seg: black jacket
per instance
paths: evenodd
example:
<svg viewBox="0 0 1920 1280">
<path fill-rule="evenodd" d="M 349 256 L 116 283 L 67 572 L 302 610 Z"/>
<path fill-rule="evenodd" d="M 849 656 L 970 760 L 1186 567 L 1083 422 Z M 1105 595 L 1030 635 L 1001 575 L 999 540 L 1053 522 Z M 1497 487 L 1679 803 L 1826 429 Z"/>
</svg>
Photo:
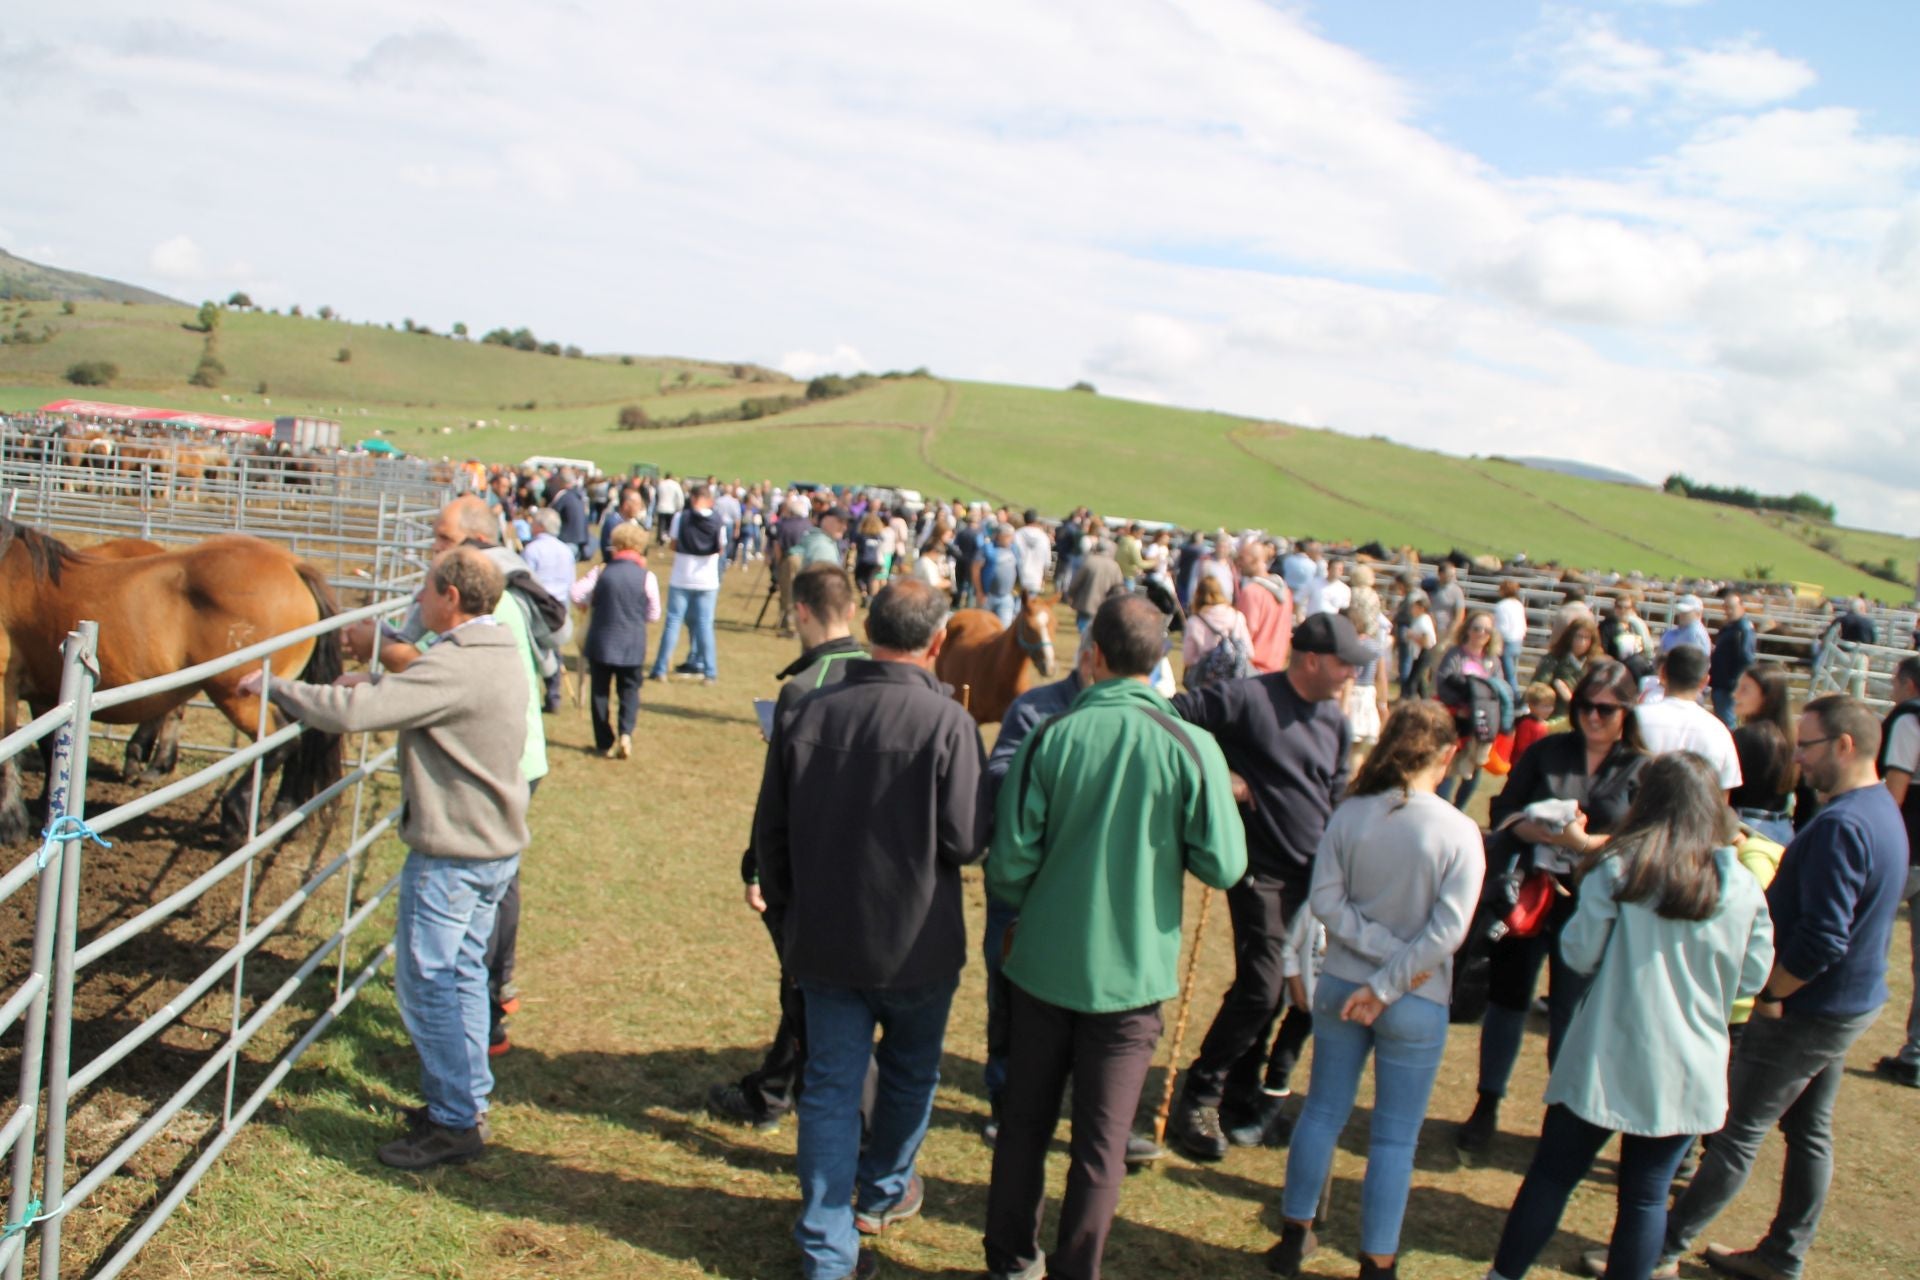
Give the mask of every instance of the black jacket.
<svg viewBox="0 0 1920 1280">
<path fill-rule="evenodd" d="M 1639 774 L 1649 757 L 1618 742 L 1595 774 L 1588 775 L 1586 764 L 1586 742 L 1580 731 L 1572 730 L 1547 736 L 1528 748 L 1514 767 L 1503 790 L 1490 802 L 1490 822 L 1495 828 L 1533 802 L 1552 799 L 1577 801 L 1587 817 L 1587 831 L 1595 835 L 1611 834 L 1623 820 L 1638 791 Z"/>
<path fill-rule="evenodd" d="M 1305 903 L 1317 847 L 1332 811 L 1347 785 L 1351 739 L 1350 728 L 1337 700 L 1309 703 L 1299 695 L 1284 672 L 1210 684 L 1172 699 L 1178 715 L 1215 735 L 1233 772 L 1245 779 L 1254 800 L 1251 811 L 1243 807 L 1251 874 L 1282 882 L 1290 904 Z"/>
<path fill-rule="evenodd" d="M 868 656 L 859 641 L 850 636 L 826 641 L 807 649 L 792 663 L 775 676 L 784 682 L 777 696 L 773 722 L 773 734 L 769 741 L 769 756 L 781 731 L 802 699 L 819 688 L 840 682 L 847 672 L 849 660 Z M 751 883 L 759 879 L 759 862 L 750 840 L 741 862 L 742 882 Z"/>
<path fill-rule="evenodd" d="M 985 856 L 986 811 L 978 800 L 984 753 L 976 724 L 930 672 L 907 664 L 850 658 L 843 681 L 804 696 L 768 751 L 753 836 L 768 910 L 784 912 L 784 967 L 794 980 L 860 989 L 903 989 L 956 978 L 966 959 L 960 868 Z"/>
</svg>

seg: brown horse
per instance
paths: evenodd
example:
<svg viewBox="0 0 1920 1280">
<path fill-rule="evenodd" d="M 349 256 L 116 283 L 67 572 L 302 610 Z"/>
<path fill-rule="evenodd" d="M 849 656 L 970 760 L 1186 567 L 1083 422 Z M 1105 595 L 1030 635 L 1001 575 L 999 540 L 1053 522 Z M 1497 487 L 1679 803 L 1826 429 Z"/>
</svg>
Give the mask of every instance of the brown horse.
<svg viewBox="0 0 1920 1280">
<path fill-rule="evenodd" d="M 79 551 L 34 530 L 0 519 L 0 667 L 3 671 L 6 731 L 18 727 L 18 703 L 23 698 L 40 713 L 58 697 L 63 637 L 84 618 L 99 622 L 98 688 L 112 688 L 179 671 L 331 616 L 337 609 L 330 589 L 317 571 L 281 548 L 245 535 L 221 535 L 190 548 L 118 559 Z M 109 709 L 96 717 L 107 723 L 138 724 L 159 720 L 203 691 L 235 726 L 250 736 L 259 725 L 259 700 L 236 692 L 250 666 L 225 672 L 203 683 Z M 340 777 L 340 739 L 308 731 L 267 757 L 266 769 L 284 768 L 276 811 L 300 804 Z M 292 645 L 274 656 L 275 669 L 313 682 L 330 682 L 343 667 L 337 634 Z M 22 841 L 31 831 L 15 759 L 0 765 L 0 842 Z M 231 840 L 244 833 L 251 799 L 251 770 L 243 771 L 222 799 L 223 834 Z"/>
<path fill-rule="evenodd" d="M 128 738 L 122 772 L 123 781 L 155 784 L 171 775 L 176 769 L 185 713 L 185 707 L 178 707 L 156 720 L 142 722 Z M 122 560 L 141 558 L 164 553 L 167 549 L 158 543 L 130 537 L 92 544 L 84 548 L 84 553 L 97 559 Z"/>
<path fill-rule="evenodd" d="M 1003 627 L 996 615 L 986 610 L 971 609 L 956 611 L 949 620 L 945 643 L 936 661 L 936 674 L 959 693 L 963 686 L 968 687 L 968 709 L 978 724 L 997 723 L 1013 700 L 1033 685 L 1035 678 L 1051 676 L 1054 667 L 1053 616 L 1050 599 L 1023 593 L 1012 627 Z"/>
</svg>

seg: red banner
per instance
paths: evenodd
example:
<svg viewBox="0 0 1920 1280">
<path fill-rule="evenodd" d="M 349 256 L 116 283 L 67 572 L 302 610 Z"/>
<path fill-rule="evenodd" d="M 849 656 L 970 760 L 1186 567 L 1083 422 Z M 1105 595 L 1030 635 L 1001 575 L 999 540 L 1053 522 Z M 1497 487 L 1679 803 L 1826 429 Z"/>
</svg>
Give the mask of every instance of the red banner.
<svg viewBox="0 0 1920 1280">
<path fill-rule="evenodd" d="M 265 421 L 171 409 L 123 405 L 85 400 L 61 399 L 42 406 L 40 411 L 137 422 L 170 423 L 219 431 L 271 436 L 274 424 Z"/>
</svg>

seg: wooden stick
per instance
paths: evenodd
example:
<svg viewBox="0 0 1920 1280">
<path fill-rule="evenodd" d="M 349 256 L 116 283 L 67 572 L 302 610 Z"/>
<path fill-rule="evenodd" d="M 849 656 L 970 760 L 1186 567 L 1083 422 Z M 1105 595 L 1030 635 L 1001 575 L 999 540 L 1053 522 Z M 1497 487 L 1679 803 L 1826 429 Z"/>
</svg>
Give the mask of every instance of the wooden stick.
<svg viewBox="0 0 1920 1280">
<path fill-rule="evenodd" d="M 963 709 L 970 711 L 970 699 L 971 687 L 970 683 L 962 683 L 960 691 L 960 699 Z"/>
<path fill-rule="evenodd" d="M 1155 1118 L 1154 1137 L 1156 1144 L 1163 1144 L 1172 1106 L 1181 1052 L 1188 1024 L 1198 964 L 1214 894 L 1213 888 L 1209 886 L 1204 891 L 1198 920 L 1194 932 L 1175 1023 L 1161 1102 Z"/>
</svg>

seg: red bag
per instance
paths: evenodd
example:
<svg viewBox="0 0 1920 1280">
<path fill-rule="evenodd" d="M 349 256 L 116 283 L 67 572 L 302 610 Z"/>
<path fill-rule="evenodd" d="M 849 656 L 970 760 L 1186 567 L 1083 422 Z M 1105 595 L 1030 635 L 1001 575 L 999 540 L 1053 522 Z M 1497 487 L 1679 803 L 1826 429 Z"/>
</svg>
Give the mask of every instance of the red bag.
<svg viewBox="0 0 1920 1280">
<path fill-rule="evenodd" d="M 1551 873 L 1537 869 L 1526 872 L 1518 884 L 1513 904 L 1502 919 L 1512 936 L 1534 937 L 1545 928 L 1553 906 L 1556 890 Z"/>
</svg>

